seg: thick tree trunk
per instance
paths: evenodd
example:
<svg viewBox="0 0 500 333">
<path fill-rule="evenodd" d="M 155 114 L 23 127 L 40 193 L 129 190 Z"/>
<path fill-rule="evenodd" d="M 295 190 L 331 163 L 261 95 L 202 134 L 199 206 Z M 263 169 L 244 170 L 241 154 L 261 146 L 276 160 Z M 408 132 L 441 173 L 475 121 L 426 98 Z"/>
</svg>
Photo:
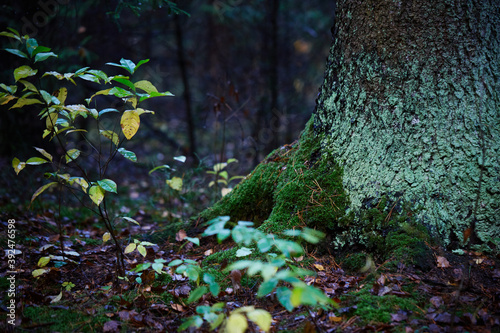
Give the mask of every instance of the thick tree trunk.
<svg viewBox="0 0 500 333">
<path fill-rule="evenodd" d="M 343 0 L 338 2 L 334 39 L 324 81 L 317 104 L 316 126 L 318 131 L 326 134 L 322 142 L 329 155 L 337 160 L 344 169 L 343 184 L 350 198 L 352 210 L 358 210 L 381 196 L 388 196 L 411 204 L 418 212 L 418 219 L 429 226 L 447 242 L 455 240 L 463 241 L 471 230 L 483 241 L 500 236 L 500 148 L 500 42 L 500 6 L 498 2 L 481 0 L 401 1 L 384 0 L 362 1 Z"/>
<path fill-rule="evenodd" d="M 382 0 L 337 0 L 333 42 L 315 113 L 297 144 L 279 148 L 258 166 L 232 193 L 204 214 L 206 218 L 216 215 L 230 215 L 235 218 L 264 222 L 263 228 L 275 230 L 304 225 L 330 230 L 332 243 L 337 246 L 358 244 L 381 250 L 406 246 L 407 242 L 428 240 L 419 226 L 424 225 L 445 244 L 459 246 L 468 240 L 487 242 L 500 235 L 500 9 L 498 2 L 493 0 L 434 0 L 404 1 Z"/>
</svg>

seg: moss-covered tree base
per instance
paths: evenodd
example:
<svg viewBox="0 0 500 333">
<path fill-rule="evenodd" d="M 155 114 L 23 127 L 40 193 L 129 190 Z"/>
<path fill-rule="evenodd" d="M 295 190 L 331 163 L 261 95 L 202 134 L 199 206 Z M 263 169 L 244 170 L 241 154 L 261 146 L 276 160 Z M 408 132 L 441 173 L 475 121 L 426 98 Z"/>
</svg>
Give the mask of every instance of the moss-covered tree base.
<svg viewBox="0 0 500 333">
<path fill-rule="evenodd" d="M 343 188 L 343 172 L 337 163 L 331 159 L 325 158 L 321 148 L 321 138 L 314 131 L 312 118 L 308 123 L 298 142 L 276 149 L 247 176 L 233 191 L 212 207 L 202 212 L 201 217 L 206 221 L 218 216 L 229 215 L 233 221 L 244 220 L 254 222 L 262 231 L 274 233 L 293 228 L 309 227 L 324 231 L 328 235 L 323 250 L 330 252 L 338 250 L 354 252 L 365 251 L 377 259 L 398 261 L 402 260 L 420 264 L 424 268 L 422 263 L 431 262 L 430 252 L 426 244 L 430 239 L 426 228 L 417 224 L 412 219 L 413 211 L 406 209 L 400 201 L 392 202 L 384 198 L 367 202 L 358 214 L 347 213 L 349 206 L 349 198 Z"/>
</svg>

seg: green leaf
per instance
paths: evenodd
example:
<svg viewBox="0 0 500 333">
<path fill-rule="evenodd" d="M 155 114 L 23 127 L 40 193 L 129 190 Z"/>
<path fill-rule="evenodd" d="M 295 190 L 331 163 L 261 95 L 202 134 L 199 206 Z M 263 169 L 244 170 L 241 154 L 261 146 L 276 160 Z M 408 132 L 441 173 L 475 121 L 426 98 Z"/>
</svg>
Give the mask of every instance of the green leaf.
<svg viewBox="0 0 500 333">
<path fill-rule="evenodd" d="M 135 153 L 124 149 L 125 148 L 119 148 L 118 151 L 121 155 L 130 160 L 133 162 L 137 162 L 137 158 Z"/>
<path fill-rule="evenodd" d="M 120 61 L 120 64 L 112 63 L 106 63 L 106 65 L 116 66 L 124 69 L 128 71 L 129 73 L 133 74 L 136 67 L 136 66 L 131 60 L 123 59 L 123 57 Z"/>
<path fill-rule="evenodd" d="M 236 257 L 242 257 L 250 255 L 252 253 L 252 249 L 244 247 L 243 247 L 239 249 L 238 249 L 236 253 Z"/>
<path fill-rule="evenodd" d="M 199 277 L 199 270 L 197 266 L 192 265 L 188 265 L 184 273 L 191 281 L 198 281 Z"/>
<path fill-rule="evenodd" d="M 33 202 L 35 198 L 41 194 L 44 191 L 48 188 L 59 183 L 55 182 L 52 182 L 47 184 L 46 184 L 37 189 L 33 195 L 31 199 L 31 202 Z"/>
<path fill-rule="evenodd" d="M 36 54 L 35 59 L 35 63 L 39 61 L 43 61 L 50 57 L 58 57 L 55 53 L 51 52 L 44 52 Z"/>
<path fill-rule="evenodd" d="M 242 270 L 247 268 L 253 265 L 255 262 L 251 260 L 240 260 L 231 264 L 228 269 L 231 270 Z"/>
<path fill-rule="evenodd" d="M 33 53 L 36 48 L 38 47 L 38 43 L 36 39 L 32 38 L 29 38 L 26 43 L 26 47 L 31 58 L 34 54 Z"/>
<path fill-rule="evenodd" d="M 92 201 L 97 205 L 99 205 L 102 201 L 104 197 L 105 191 L 106 190 L 102 189 L 99 185 L 94 185 L 90 187 L 89 191 L 89 195 Z"/>
<path fill-rule="evenodd" d="M 171 178 L 173 179 L 166 180 L 166 183 L 173 189 L 177 191 L 181 191 L 182 189 L 183 183 L 182 178 L 176 177 Z"/>
<path fill-rule="evenodd" d="M 167 91 L 168 92 L 152 92 L 149 94 L 137 94 L 140 95 L 139 103 L 150 98 L 168 96 L 174 96 L 173 94 Z"/>
<path fill-rule="evenodd" d="M 291 297 L 291 293 L 292 293 L 288 288 L 284 287 L 278 287 L 276 290 L 276 296 L 278 300 L 287 310 L 291 312 L 294 308 L 293 304 L 292 304 L 290 299 Z"/>
<path fill-rule="evenodd" d="M 29 66 L 25 65 L 19 67 L 14 70 L 14 77 L 16 82 L 21 79 L 35 75 L 38 71 L 37 69 L 33 69 Z"/>
<path fill-rule="evenodd" d="M 100 186 L 100 187 L 106 191 L 110 192 L 117 193 L 117 187 L 116 183 L 112 180 L 108 179 L 104 179 L 102 180 L 98 180 L 97 182 Z"/>
<path fill-rule="evenodd" d="M 112 80 L 122 84 L 126 86 L 131 89 L 131 90 L 135 92 L 135 85 L 129 80 L 127 76 L 116 76 L 112 78 Z"/>
<path fill-rule="evenodd" d="M 262 238 L 257 242 L 257 246 L 259 250 L 261 253 L 265 253 L 269 251 L 272 248 L 273 244 L 273 240 L 271 238 L 267 237 L 263 238 Z"/>
<path fill-rule="evenodd" d="M 199 328 L 201 327 L 203 323 L 203 319 L 199 316 L 193 316 L 189 318 L 184 322 L 180 325 L 177 331 L 180 332 L 187 330 L 190 327 L 194 327 Z"/>
<path fill-rule="evenodd" d="M 197 245 L 198 246 L 200 245 L 199 240 L 198 238 L 186 237 L 185 238 L 185 239 Z"/>
<path fill-rule="evenodd" d="M 158 166 L 154 168 L 149 171 L 149 175 L 155 171 L 161 169 L 166 168 L 171 169 L 169 165 L 160 165 L 162 166 Z"/>
<path fill-rule="evenodd" d="M 120 112 L 116 109 L 112 108 L 107 108 L 105 109 L 104 109 L 100 111 L 99 111 L 98 115 L 99 113 L 99 117 L 100 116 L 106 113 L 113 112 Z"/>
<path fill-rule="evenodd" d="M 38 157 L 31 157 L 33 158 L 29 158 L 26 162 L 26 164 L 31 165 L 38 165 L 46 163 L 48 163 L 50 162 L 42 158 Z"/>
<path fill-rule="evenodd" d="M 162 271 L 163 267 L 164 267 L 163 263 L 156 262 L 152 264 L 152 266 L 153 270 L 154 270 L 159 274 L 161 274 L 166 273 Z"/>
<path fill-rule="evenodd" d="M 21 51 L 16 49 L 6 49 L 8 48 L 4 49 L 4 50 L 10 53 L 22 58 L 29 59 L 28 55 Z"/>
<path fill-rule="evenodd" d="M 252 311 L 248 311 L 247 314 L 248 319 L 250 320 L 259 326 L 263 331 L 268 332 L 270 329 L 272 321 L 272 317 L 270 313 L 269 312 L 262 309 L 255 309 Z"/>
<path fill-rule="evenodd" d="M 74 148 L 67 151 L 66 156 L 65 154 L 66 163 L 69 163 L 76 160 L 80 155 L 81 151 L 77 149 Z"/>
<path fill-rule="evenodd" d="M 206 294 L 208 290 L 206 286 L 200 286 L 191 292 L 187 300 L 187 304 L 192 303 L 198 300 L 204 295 Z"/>
<path fill-rule="evenodd" d="M 144 60 L 140 60 L 137 65 L 136 65 L 134 70 L 136 71 L 140 66 L 150 61 L 148 60 L 150 59 L 142 59 Z"/>
<path fill-rule="evenodd" d="M 173 158 L 173 159 L 178 161 L 182 163 L 184 163 L 186 160 L 186 156 L 180 155 L 182 156 L 177 156 Z"/>
<path fill-rule="evenodd" d="M 37 265 L 39 267 L 44 267 L 50 262 L 51 258 L 50 256 L 45 256 L 47 257 L 41 257 L 38 262 Z"/>
<path fill-rule="evenodd" d="M 167 265 L 170 267 L 179 265 L 183 263 L 183 260 L 179 259 L 176 259 L 172 261 Z"/>
<path fill-rule="evenodd" d="M 134 84 L 135 88 L 137 88 L 142 90 L 149 94 L 153 92 L 158 92 L 156 87 L 149 81 L 145 80 L 142 80 L 135 83 Z"/>
<path fill-rule="evenodd" d="M 3 83 L 0 83 L 0 87 L 6 91 L 11 94 L 14 94 L 17 90 L 17 85 L 12 85 L 8 86 Z M 22 82 L 24 81 L 19 81 Z M 26 82 L 25 80 L 24 82 Z"/>
<path fill-rule="evenodd" d="M 119 145 L 119 135 L 113 131 L 109 130 L 100 130 L 100 134 L 104 136 L 106 138 L 110 140 L 117 146 Z M 121 149 L 123 149 L 122 147 Z M 120 151 L 119 149 L 118 151 Z"/>
<path fill-rule="evenodd" d="M 277 286 L 279 281 L 277 279 L 273 278 L 271 279 L 270 279 L 261 283 L 258 289 L 257 296 L 259 297 L 263 297 L 271 293 Z"/>
<path fill-rule="evenodd" d="M 318 243 L 324 238 L 325 234 L 321 231 L 309 228 L 304 228 L 303 233 L 302 231 L 301 237 L 308 242 L 313 244 L 317 244 Z"/>
</svg>

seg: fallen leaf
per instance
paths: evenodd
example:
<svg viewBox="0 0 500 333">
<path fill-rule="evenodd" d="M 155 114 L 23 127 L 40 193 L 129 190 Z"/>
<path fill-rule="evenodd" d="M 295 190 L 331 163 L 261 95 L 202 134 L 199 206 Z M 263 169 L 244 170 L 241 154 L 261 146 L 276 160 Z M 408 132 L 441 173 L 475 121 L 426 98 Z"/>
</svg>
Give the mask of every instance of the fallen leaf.
<svg viewBox="0 0 500 333">
<path fill-rule="evenodd" d="M 210 249 L 204 252 L 205 257 L 206 256 L 208 256 L 212 254 L 214 252 L 212 251 L 214 250 Z"/>
<path fill-rule="evenodd" d="M 176 241 L 180 241 L 179 242 L 185 239 L 187 235 L 185 231 L 183 229 L 179 230 L 176 234 Z"/>
<path fill-rule="evenodd" d="M 450 267 L 450 265 L 448 261 L 445 257 L 439 256 L 437 256 L 437 266 L 441 268 L 445 268 Z"/>
<path fill-rule="evenodd" d="M 106 322 L 103 327 L 103 332 L 119 332 L 121 324 L 119 322 L 110 320 L 112 321 L 110 321 Z"/>
<path fill-rule="evenodd" d="M 440 307 L 444 304 L 442 297 L 438 296 L 433 296 L 430 300 L 431 303 L 436 309 Z"/>
<path fill-rule="evenodd" d="M 323 271 L 324 269 L 324 267 L 323 266 L 318 264 L 314 264 L 314 267 L 320 271 Z"/>
<path fill-rule="evenodd" d="M 184 312 L 184 309 L 182 305 L 178 304 L 173 304 L 171 305 L 172 309 L 173 309 L 180 312 Z"/>
</svg>

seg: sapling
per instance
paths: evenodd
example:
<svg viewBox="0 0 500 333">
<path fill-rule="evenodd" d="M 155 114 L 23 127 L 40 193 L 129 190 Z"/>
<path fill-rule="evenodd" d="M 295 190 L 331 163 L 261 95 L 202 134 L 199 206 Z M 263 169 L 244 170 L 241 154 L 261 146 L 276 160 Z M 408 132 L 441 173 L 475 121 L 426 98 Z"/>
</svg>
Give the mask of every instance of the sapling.
<svg viewBox="0 0 500 333">
<path fill-rule="evenodd" d="M 0 84 L 0 105 L 6 105 L 13 109 L 35 106 L 39 109 L 39 116 L 45 127 L 41 136 L 54 142 L 62 152 L 62 156 L 56 156 L 41 148 L 35 148 L 40 155 L 30 158 L 23 162 L 17 157 L 13 159 L 12 165 L 17 175 L 28 165 L 52 164 L 55 171 L 45 173 L 45 177 L 52 180 L 38 188 L 31 197 L 31 203 L 48 188 L 68 189 L 79 201 L 82 205 L 92 210 L 103 222 L 107 231 L 103 236 L 103 240 L 113 239 L 116 250 L 118 276 L 125 276 L 124 253 L 115 232 L 115 223 L 117 219 L 138 223 L 130 217 L 111 217 L 106 199 L 109 193 L 117 193 L 118 188 L 115 181 L 107 177 L 108 168 L 118 154 L 133 162 L 137 161 L 136 154 L 122 147 L 124 143 L 134 137 L 140 126 L 140 118 L 145 114 L 154 114 L 154 112 L 138 107 L 142 102 L 152 97 L 172 96 L 171 92 L 159 92 L 151 82 L 143 80 L 133 82 L 130 78 L 140 66 L 148 62 L 148 59 L 139 61 L 136 65 L 132 60 L 121 59 L 119 63 L 107 63 L 107 65 L 118 67 L 126 71 L 127 75 L 110 76 L 103 71 L 84 67 L 73 73 L 59 73 L 55 71 L 48 71 L 42 74 L 35 67 L 38 63 L 57 56 L 47 47 L 38 45 L 37 40 L 28 36 L 21 36 L 15 29 L 9 28 L 0 35 L 16 40 L 19 48 L 8 48 L 4 50 L 27 61 L 28 65 L 23 65 L 13 70 L 15 85 Z M 65 86 L 53 91 L 42 90 L 42 81 L 53 78 L 59 81 L 67 81 L 76 86 L 79 79 L 108 86 L 96 92 L 81 104 L 66 104 L 70 90 Z M 111 96 L 126 103 L 121 111 L 113 107 L 96 110 L 98 96 Z M 78 119 L 93 120 L 98 134 L 95 138 L 84 128 L 79 127 Z M 87 144 L 89 153 L 74 147 L 71 138 Z M 97 163 L 96 169 L 89 171 L 87 168 L 94 159 Z M 141 253 L 144 244 L 140 243 L 138 249 Z M 115 113 L 122 116 L 112 118 Z M 120 126 L 122 131 L 116 131 Z"/>
</svg>

